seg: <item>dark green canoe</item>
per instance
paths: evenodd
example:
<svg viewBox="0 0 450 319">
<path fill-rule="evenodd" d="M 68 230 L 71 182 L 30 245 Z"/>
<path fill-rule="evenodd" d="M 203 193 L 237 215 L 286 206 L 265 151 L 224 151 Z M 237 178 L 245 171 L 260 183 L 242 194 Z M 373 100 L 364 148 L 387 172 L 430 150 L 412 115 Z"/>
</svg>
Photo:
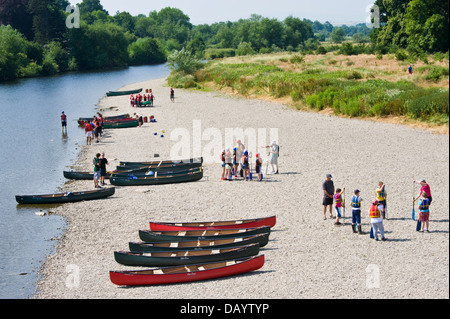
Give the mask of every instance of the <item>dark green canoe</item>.
<svg viewBox="0 0 450 319">
<path fill-rule="evenodd" d="M 110 91 L 105 94 L 108 96 L 117 96 L 128 95 L 141 93 L 143 89 L 142 88 L 140 89 L 124 91 Z"/>
<path fill-rule="evenodd" d="M 180 183 L 194 182 L 203 178 L 203 170 L 201 169 L 196 172 L 191 172 L 184 174 L 171 175 L 159 176 L 146 176 L 142 177 L 130 176 L 114 176 L 114 175 L 110 177 L 110 184 L 118 186 L 131 186 L 154 185 L 158 185 Z"/>
<path fill-rule="evenodd" d="M 35 195 L 16 195 L 16 201 L 20 204 L 54 204 L 74 202 L 92 200 L 100 199 L 105 198 L 111 196 L 115 193 L 115 187 L 109 188 L 103 188 L 98 190 L 77 192 L 70 192 L 57 194 Z"/>
<path fill-rule="evenodd" d="M 228 248 L 220 249 L 175 251 L 163 252 L 138 253 L 119 251 L 114 252 L 115 261 L 123 265 L 132 266 L 145 266 L 149 267 L 172 266 L 186 265 L 200 263 L 215 262 L 254 256 L 259 253 L 259 244 L 251 244 L 251 245 Z"/>
<path fill-rule="evenodd" d="M 202 240 L 187 242 L 182 241 L 172 242 L 129 242 L 129 250 L 133 252 L 143 253 L 145 252 L 168 251 L 202 250 L 203 249 L 218 249 L 249 245 L 250 244 L 258 243 L 260 247 L 264 247 L 268 244 L 269 238 L 269 234 L 262 234 L 258 235 L 247 237 L 224 239 Z"/>
<path fill-rule="evenodd" d="M 160 164 L 162 165 L 157 164 L 138 166 L 122 166 L 118 165 L 115 170 L 120 173 L 123 171 L 147 172 L 151 170 L 188 170 L 192 168 L 197 168 L 202 167 L 202 163 L 181 163 L 179 164 L 174 163 L 170 164 Z"/>
<path fill-rule="evenodd" d="M 209 240 L 228 239 L 233 238 L 246 237 L 261 234 L 270 234 L 270 227 L 259 227 L 261 228 L 241 229 L 219 230 L 186 231 L 161 231 L 139 230 L 139 235 L 140 239 L 144 242 L 166 242 L 171 241 L 175 242 L 180 241 L 188 241 Z"/>
<path fill-rule="evenodd" d="M 151 161 L 138 162 L 128 161 L 123 161 L 119 162 L 119 166 L 123 167 L 130 166 L 151 166 L 160 165 L 158 166 L 165 165 L 176 165 L 176 166 L 180 165 L 195 164 L 200 164 L 200 166 L 203 162 L 203 157 L 199 157 L 195 158 L 178 160 L 173 160 Z"/>
<path fill-rule="evenodd" d="M 132 119 L 134 120 L 118 121 L 103 122 L 103 128 L 105 129 L 109 129 L 128 128 L 135 127 L 139 126 L 139 121 L 136 119 Z"/>
</svg>

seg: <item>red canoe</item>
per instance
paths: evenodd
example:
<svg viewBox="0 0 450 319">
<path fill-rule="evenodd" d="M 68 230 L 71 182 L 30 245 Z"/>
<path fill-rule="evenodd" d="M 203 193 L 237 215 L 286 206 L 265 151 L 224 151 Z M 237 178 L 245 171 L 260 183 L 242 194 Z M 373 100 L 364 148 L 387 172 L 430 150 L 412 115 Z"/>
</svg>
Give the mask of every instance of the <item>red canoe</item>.
<svg viewBox="0 0 450 319">
<path fill-rule="evenodd" d="M 244 220 L 227 221 L 205 222 L 188 222 L 180 223 L 158 222 L 150 222 L 150 230 L 155 231 L 172 231 L 201 230 L 230 229 L 234 229 L 255 228 L 268 226 L 271 227 L 275 226 L 276 222 L 276 215 L 271 217 L 254 219 Z"/>
<path fill-rule="evenodd" d="M 237 275 L 259 269 L 264 265 L 265 257 L 262 255 L 252 257 L 243 259 L 194 265 L 190 265 L 174 267 L 168 267 L 150 270 L 132 271 L 110 271 L 110 279 L 112 283 L 121 286 L 136 286 L 151 285 L 170 284 L 197 281 L 205 280 L 224 277 Z"/>
</svg>

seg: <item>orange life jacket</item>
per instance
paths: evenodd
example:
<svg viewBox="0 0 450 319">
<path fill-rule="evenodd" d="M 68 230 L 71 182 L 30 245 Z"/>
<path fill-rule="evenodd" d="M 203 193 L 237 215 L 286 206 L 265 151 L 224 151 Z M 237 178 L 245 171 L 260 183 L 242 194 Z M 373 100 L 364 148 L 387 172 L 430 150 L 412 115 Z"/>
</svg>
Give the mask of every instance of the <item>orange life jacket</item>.
<svg viewBox="0 0 450 319">
<path fill-rule="evenodd" d="M 378 205 L 371 205 L 370 210 L 370 218 L 380 218 L 381 216 L 381 214 L 379 210 L 378 209 Z"/>
</svg>

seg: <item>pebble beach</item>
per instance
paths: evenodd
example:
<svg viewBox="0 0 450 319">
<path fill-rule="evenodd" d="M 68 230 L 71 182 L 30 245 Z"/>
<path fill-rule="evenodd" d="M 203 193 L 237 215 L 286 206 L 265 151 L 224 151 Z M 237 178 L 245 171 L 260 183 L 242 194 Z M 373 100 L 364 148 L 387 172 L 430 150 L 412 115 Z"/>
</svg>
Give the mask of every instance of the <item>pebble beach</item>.
<svg viewBox="0 0 450 319">
<path fill-rule="evenodd" d="M 127 85 L 120 89 L 151 88 L 156 98 L 154 108 L 132 108 L 128 96 L 105 97 L 98 103 L 98 109 L 105 117 L 127 113 L 155 117 L 157 123 L 144 123 L 143 127 L 105 130 L 100 142 L 83 146 L 73 170 L 91 171 L 95 153 L 105 153 L 111 171 L 122 161 L 147 161 L 172 159 L 174 148 L 179 147 L 179 132 L 189 133 L 192 156 L 199 145 L 206 155 L 214 154 L 204 164 L 204 178 L 198 182 L 155 186 L 116 187 L 115 196 L 102 200 L 66 204 L 51 210 L 67 219 L 68 225 L 63 236 L 57 239 L 56 251 L 48 256 L 40 272 L 41 276 L 34 299 L 348 299 L 374 299 L 449 298 L 449 136 L 411 127 L 367 120 L 342 118 L 319 113 L 298 111 L 279 103 L 235 97 L 224 93 L 175 90 L 175 104 L 170 101 L 166 79 L 160 79 Z M 208 221 L 258 218 L 277 215 L 277 224 L 272 230 L 269 244 L 259 252 L 265 255 L 266 263 L 260 270 L 240 276 L 185 284 L 126 288 L 111 284 L 109 270 L 143 269 L 123 266 L 114 261 L 114 251 L 128 250 L 128 241 L 139 241 L 138 230 L 149 229 L 148 221 Z M 276 139 L 280 144 L 279 174 L 272 174 L 269 168 L 262 181 L 222 181 L 219 154 L 214 153 L 212 139 L 219 140 L 218 148 L 233 147 L 238 136 L 230 138 L 226 133 L 235 128 L 249 129 L 259 133 L 257 145 L 248 146 L 253 154 L 259 152 L 267 162 L 266 150 L 260 147 Z M 431 187 L 433 202 L 430 208 L 430 233 L 415 232 L 415 222 L 411 220 L 413 181 L 425 178 Z M 332 174 L 335 187 L 345 188 L 346 212 L 343 226 L 334 226 L 335 219 L 323 219 L 322 184 L 327 173 Z M 387 241 L 371 241 L 368 210 L 379 181 L 386 183 L 388 219 L 384 221 Z M 362 191 L 362 236 L 351 231 L 351 195 L 356 188 Z M 94 189 L 93 181 L 67 181 L 64 186 L 65 191 L 78 191 Z M 418 195 L 419 188 L 416 184 L 414 196 Z"/>
</svg>

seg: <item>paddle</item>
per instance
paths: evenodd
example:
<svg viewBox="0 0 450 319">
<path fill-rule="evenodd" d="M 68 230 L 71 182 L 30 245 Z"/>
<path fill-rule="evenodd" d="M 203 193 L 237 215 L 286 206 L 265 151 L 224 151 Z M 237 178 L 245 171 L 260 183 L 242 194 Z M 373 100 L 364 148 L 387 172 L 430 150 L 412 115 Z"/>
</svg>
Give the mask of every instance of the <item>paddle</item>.
<svg viewBox="0 0 450 319">
<path fill-rule="evenodd" d="M 419 220 L 418 219 L 416 227 L 416 231 L 420 231 L 421 229 L 421 221 Z"/>
<path fill-rule="evenodd" d="M 371 228 L 370 234 L 370 238 L 373 239 L 374 239 L 373 225 Z"/>
</svg>

